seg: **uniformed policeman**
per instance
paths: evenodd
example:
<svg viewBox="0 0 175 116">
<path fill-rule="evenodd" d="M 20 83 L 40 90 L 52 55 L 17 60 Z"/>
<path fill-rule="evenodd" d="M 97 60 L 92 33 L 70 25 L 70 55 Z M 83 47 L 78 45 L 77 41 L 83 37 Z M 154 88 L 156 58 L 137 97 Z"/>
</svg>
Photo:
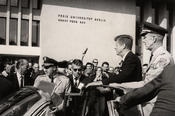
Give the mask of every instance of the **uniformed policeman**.
<svg viewBox="0 0 175 116">
<path fill-rule="evenodd" d="M 143 38 L 143 42 L 145 45 L 145 47 L 146 49 L 151 51 L 151 55 L 149 65 L 148 63 L 148 67 L 145 73 L 145 76 L 143 77 L 143 81 L 137 82 L 126 83 L 118 84 L 114 83 L 109 85 L 114 86 L 121 86 L 127 88 L 138 88 L 142 87 L 146 84 L 151 81 L 155 78 L 158 77 L 159 73 L 160 75 L 161 73 L 167 65 L 171 65 L 175 63 L 174 62 L 173 59 L 171 55 L 167 50 L 163 48 L 163 39 L 165 35 L 167 32 L 167 30 L 157 25 L 146 22 L 145 22 L 143 26 L 143 29 L 141 35 Z M 144 114 L 144 116 L 149 116 L 151 112 L 154 105 L 156 99 L 155 99 L 153 100 L 152 100 L 148 103 L 144 104 L 143 110 Z"/>
<path fill-rule="evenodd" d="M 43 67 L 44 67 L 45 75 L 41 75 L 36 78 L 34 85 L 34 87 L 36 87 L 50 94 L 52 102 L 53 102 L 52 112 L 50 113 L 54 114 L 63 110 L 65 104 L 64 103 L 64 97 L 65 93 L 70 93 L 71 89 L 70 82 L 68 78 L 68 77 L 65 76 L 57 73 L 57 66 L 60 67 L 64 67 L 65 64 L 65 68 L 67 63 L 65 61 L 63 62 L 57 62 L 56 60 L 46 57 L 43 58 L 44 62 Z"/>
</svg>

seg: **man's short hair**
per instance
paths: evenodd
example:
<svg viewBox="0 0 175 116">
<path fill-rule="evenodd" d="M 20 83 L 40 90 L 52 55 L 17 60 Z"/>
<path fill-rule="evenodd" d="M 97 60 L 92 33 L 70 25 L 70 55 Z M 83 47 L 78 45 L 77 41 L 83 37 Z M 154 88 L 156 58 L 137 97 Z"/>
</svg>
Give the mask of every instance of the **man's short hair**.
<svg viewBox="0 0 175 116">
<path fill-rule="evenodd" d="M 103 61 L 102 66 L 106 64 L 107 65 L 109 66 L 109 63 L 108 62 L 104 62 Z"/>
<path fill-rule="evenodd" d="M 130 50 L 132 49 L 133 39 L 130 35 L 126 35 L 124 34 L 125 35 L 120 35 L 115 37 L 114 41 L 118 41 L 119 43 L 123 45 L 124 43 L 126 47 L 126 48 Z"/>
<path fill-rule="evenodd" d="M 92 69 L 94 69 L 94 65 L 92 63 L 88 62 L 86 64 L 86 68 L 87 66 L 87 65 L 91 65 Z"/>
<path fill-rule="evenodd" d="M 25 64 L 27 60 L 25 59 L 19 59 L 16 64 L 16 68 L 18 69 Z"/>
<path fill-rule="evenodd" d="M 93 59 L 92 63 L 98 63 L 98 59 Z"/>
<path fill-rule="evenodd" d="M 76 64 L 75 65 L 83 67 L 83 62 L 79 59 L 74 59 L 72 62 L 72 64 Z"/>
</svg>

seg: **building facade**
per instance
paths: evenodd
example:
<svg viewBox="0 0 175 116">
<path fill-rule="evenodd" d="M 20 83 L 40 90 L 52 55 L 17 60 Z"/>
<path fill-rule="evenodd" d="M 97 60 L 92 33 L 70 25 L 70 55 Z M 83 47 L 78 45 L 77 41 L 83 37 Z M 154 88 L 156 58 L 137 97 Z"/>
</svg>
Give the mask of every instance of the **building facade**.
<svg viewBox="0 0 175 116">
<path fill-rule="evenodd" d="M 88 50 L 84 58 L 84 62 L 90 61 L 94 58 L 98 58 L 100 62 L 109 61 L 112 66 L 116 66 L 121 58 L 115 56 L 114 43 L 114 37 L 120 34 L 130 34 L 134 39 L 133 51 L 139 55 L 143 63 L 148 63 L 150 53 L 144 49 L 144 45 L 142 44 L 142 40 L 139 35 L 140 29 L 140 24 L 145 21 L 157 24 L 168 29 L 168 33 L 164 39 L 164 47 L 175 57 L 175 2 L 172 0 L 124 0 L 0 0 L 0 56 L 2 60 L 15 60 L 19 58 L 27 58 L 33 62 L 42 61 L 42 56 L 49 56 L 58 60 L 69 60 L 75 58 L 82 58 L 84 50 L 88 47 Z"/>
<path fill-rule="evenodd" d="M 41 5 L 42 5 L 40 0 L 0 0 L 0 50 L 1 60 L 4 61 L 14 61 L 20 58 L 26 58 L 29 60 L 33 60 L 37 62 L 41 53 L 40 42 L 40 19 Z"/>
</svg>

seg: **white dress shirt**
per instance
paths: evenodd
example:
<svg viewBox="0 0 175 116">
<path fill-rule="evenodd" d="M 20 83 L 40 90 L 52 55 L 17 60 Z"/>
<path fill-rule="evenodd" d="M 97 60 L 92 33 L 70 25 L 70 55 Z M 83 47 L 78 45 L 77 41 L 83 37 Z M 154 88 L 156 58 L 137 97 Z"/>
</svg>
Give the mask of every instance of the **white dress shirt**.
<svg viewBox="0 0 175 116">
<path fill-rule="evenodd" d="M 21 87 L 21 85 L 24 85 L 24 83 L 21 84 L 21 80 L 22 80 L 22 75 L 17 71 L 17 79 L 18 79 L 19 87 Z M 24 81 L 23 82 L 24 82 Z"/>
</svg>

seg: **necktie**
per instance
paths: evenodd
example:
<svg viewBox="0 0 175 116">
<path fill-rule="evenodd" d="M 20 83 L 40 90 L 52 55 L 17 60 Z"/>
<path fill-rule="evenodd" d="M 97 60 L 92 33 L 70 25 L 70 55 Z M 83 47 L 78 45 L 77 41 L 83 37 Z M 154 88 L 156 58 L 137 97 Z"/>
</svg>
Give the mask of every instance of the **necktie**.
<svg viewBox="0 0 175 116">
<path fill-rule="evenodd" d="M 54 81 L 54 77 L 53 76 L 49 76 L 50 80 L 51 78 L 51 83 L 55 82 Z"/>
<path fill-rule="evenodd" d="M 51 78 L 51 83 L 55 82 L 54 81 L 54 78 L 52 76 Z"/>
<path fill-rule="evenodd" d="M 121 60 L 121 62 L 119 64 L 121 67 L 123 63 L 123 60 Z"/>
<path fill-rule="evenodd" d="M 78 78 L 75 78 L 74 83 L 75 87 L 79 86 L 78 85 Z"/>
<path fill-rule="evenodd" d="M 25 77 L 21 76 L 21 85 L 20 86 L 21 88 L 24 87 L 24 78 Z"/>
<path fill-rule="evenodd" d="M 152 52 L 150 58 L 149 63 L 150 63 L 152 59 L 153 55 Z"/>
</svg>

